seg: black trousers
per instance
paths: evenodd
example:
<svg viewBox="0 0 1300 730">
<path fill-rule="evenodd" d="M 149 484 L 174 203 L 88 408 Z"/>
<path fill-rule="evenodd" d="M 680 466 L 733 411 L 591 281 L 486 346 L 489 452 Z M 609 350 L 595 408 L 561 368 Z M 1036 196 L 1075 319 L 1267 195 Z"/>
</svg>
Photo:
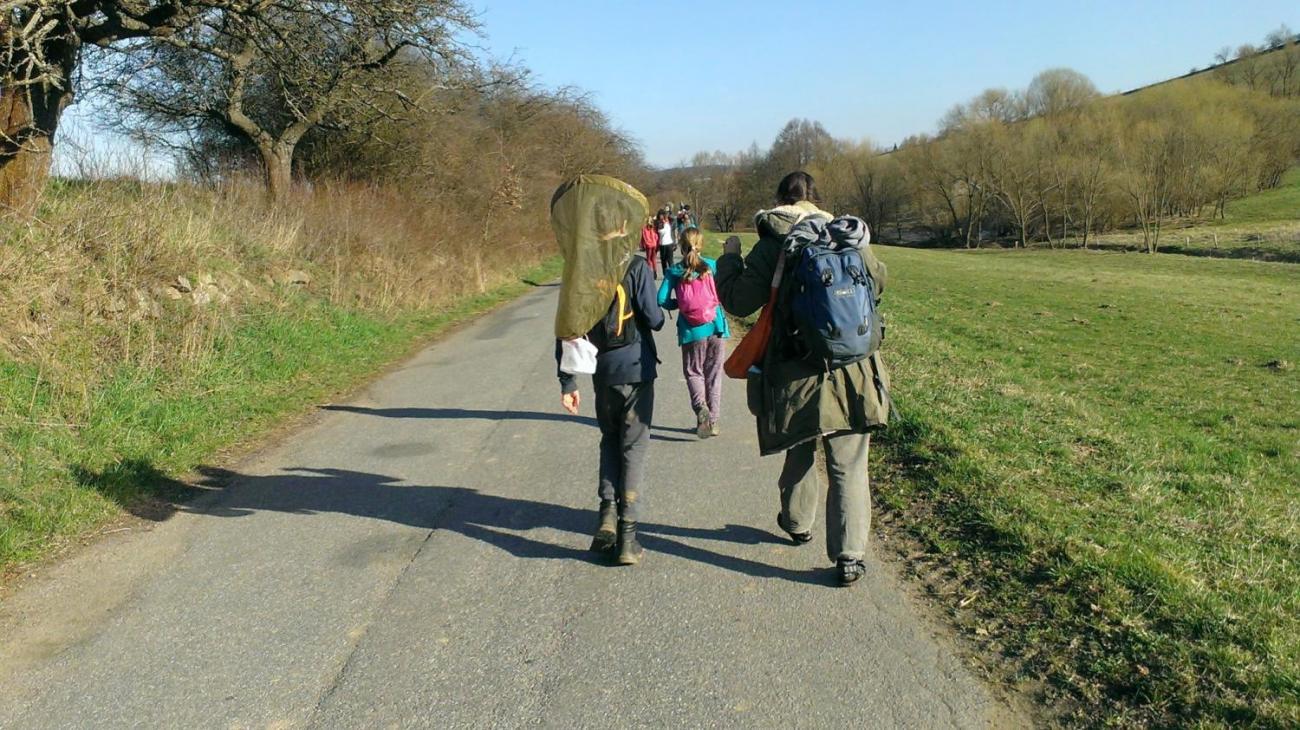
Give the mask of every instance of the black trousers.
<svg viewBox="0 0 1300 730">
<path fill-rule="evenodd" d="M 669 268 L 673 265 L 675 257 L 674 250 L 676 246 L 659 246 L 659 257 L 665 277 Z"/>
</svg>

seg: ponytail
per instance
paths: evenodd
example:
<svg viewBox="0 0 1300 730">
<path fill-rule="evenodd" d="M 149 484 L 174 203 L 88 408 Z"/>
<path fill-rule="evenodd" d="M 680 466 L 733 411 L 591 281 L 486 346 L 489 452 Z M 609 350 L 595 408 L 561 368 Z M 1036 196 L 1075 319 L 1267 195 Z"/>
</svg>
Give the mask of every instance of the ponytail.
<svg viewBox="0 0 1300 730">
<path fill-rule="evenodd" d="M 684 259 L 684 265 L 683 280 L 689 280 L 705 276 L 711 273 L 708 265 L 703 259 L 700 253 L 703 241 L 703 235 L 697 227 L 692 226 L 685 229 L 678 244 Z"/>
</svg>

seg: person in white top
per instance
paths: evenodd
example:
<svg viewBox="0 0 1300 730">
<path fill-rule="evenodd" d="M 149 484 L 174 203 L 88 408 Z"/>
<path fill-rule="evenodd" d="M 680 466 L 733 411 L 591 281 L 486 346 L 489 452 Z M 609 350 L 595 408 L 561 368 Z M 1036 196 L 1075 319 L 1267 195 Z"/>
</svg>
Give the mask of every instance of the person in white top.
<svg viewBox="0 0 1300 730">
<path fill-rule="evenodd" d="M 662 270 L 666 272 L 674 263 L 674 254 L 675 242 L 673 234 L 673 224 L 669 215 L 661 212 L 658 219 L 659 249 L 660 260 L 662 265 Z"/>
</svg>

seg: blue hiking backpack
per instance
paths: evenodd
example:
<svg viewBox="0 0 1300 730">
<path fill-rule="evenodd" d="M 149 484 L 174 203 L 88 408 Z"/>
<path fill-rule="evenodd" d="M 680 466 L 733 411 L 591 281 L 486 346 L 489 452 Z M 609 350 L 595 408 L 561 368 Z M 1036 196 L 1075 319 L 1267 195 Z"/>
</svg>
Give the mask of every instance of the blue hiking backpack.
<svg viewBox="0 0 1300 730">
<path fill-rule="evenodd" d="M 797 332 L 807 345 L 812 355 L 825 361 L 829 368 L 840 367 L 866 358 L 878 349 L 883 334 L 881 321 L 876 310 L 875 286 L 861 254 L 857 248 L 834 249 L 810 243 L 803 248 L 792 272 L 793 286 L 791 313 Z"/>
</svg>

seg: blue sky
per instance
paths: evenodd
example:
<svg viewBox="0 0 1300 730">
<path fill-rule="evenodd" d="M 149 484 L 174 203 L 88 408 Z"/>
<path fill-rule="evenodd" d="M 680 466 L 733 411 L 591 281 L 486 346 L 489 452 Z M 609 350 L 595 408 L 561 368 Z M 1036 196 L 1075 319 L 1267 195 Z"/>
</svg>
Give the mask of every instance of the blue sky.
<svg viewBox="0 0 1300 730">
<path fill-rule="evenodd" d="M 943 111 L 989 87 L 1023 88 L 1039 70 L 1064 65 L 1087 74 L 1103 92 L 1124 90 L 1208 65 L 1219 48 L 1257 42 L 1283 22 L 1300 33 L 1300 3 L 1295 0 L 1235 0 L 1020 2 L 989 0 L 978 2 L 742 2 L 738 0 L 669 0 L 664 2 L 491 0 L 482 5 L 486 47 L 497 57 L 513 55 L 549 85 L 574 85 L 589 91 L 617 125 L 640 141 L 651 164 L 674 165 L 700 150 L 738 151 L 754 141 L 765 147 L 790 117 L 807 117 L 821 121 L 835 136 L 892 143 L 916 132 L 932 131 Z"/>
<path fill-rule="evenodd" d="M 1103 92 L 1124 90 L 1208 65 L 1219 48 L 1257 42 L 1283 22 L 1300 32 L 1300 3 L 1295 0 L 1077 0 L 1073 2 L 955 1 L 908 3 L 817 1 L 670 0 L 644 3 L 621 0 L 470 0 L 480 9 L 485 37 L 475 40 L 493 58 L 511 58 L 529 67 L 548 86 L 572 85 L 588 91 L 616 124 L 640 142 L 650 163 L 671 167 L 701 150 L 737 151 L 756 141 L 765 147 L 790 117 L 818 119 L 836 136 L 890 144 L 917 132 L 932 131 L 943 111 L 989 87 L 1021 88 L 1046 67 L 1067 66 L 1087 74 Z M 120 154 L 127 145 L 91 128 L 82 108 L 72 107 L 63 130 L 98 150 Z"/>
</svg>

